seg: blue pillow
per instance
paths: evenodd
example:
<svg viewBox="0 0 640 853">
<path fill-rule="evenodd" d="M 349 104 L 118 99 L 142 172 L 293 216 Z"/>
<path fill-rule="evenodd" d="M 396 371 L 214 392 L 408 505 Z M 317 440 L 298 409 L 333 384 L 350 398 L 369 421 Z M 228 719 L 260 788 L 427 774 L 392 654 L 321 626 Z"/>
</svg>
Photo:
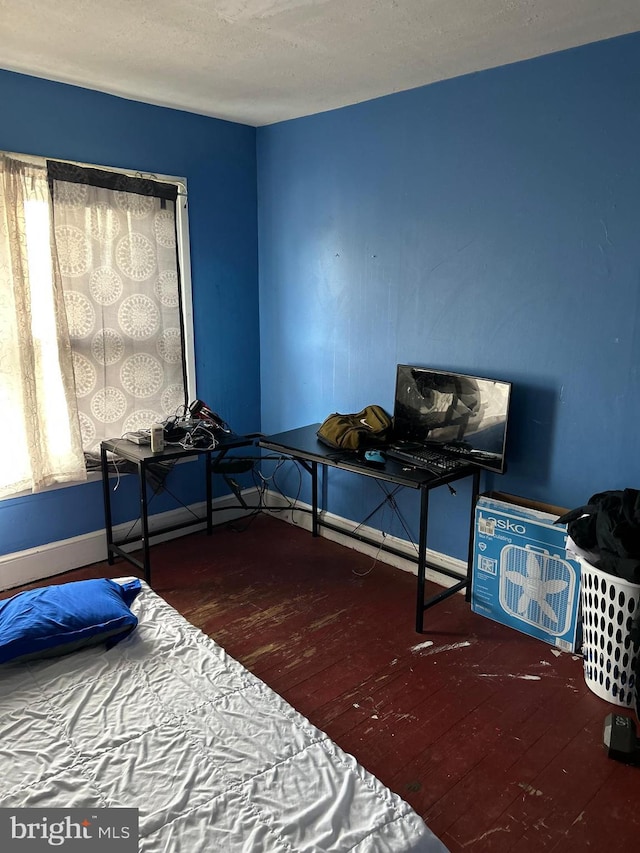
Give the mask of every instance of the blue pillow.
<svg viewBox="0 0 640 853">
<path fill-rule="evenodd" d="M 108 579 L 96 579 L 66 583 L 22 592 L 0 603 L 0 663 L 19 662 L 35 658 L 66 654 L 80 648 L 105 642 L 109 648 L 124 638 L 137 626 L 138 620 L 129 607 L 141 589 L 141 581 L 134 579 L 122 585 Z"/>
</svg>

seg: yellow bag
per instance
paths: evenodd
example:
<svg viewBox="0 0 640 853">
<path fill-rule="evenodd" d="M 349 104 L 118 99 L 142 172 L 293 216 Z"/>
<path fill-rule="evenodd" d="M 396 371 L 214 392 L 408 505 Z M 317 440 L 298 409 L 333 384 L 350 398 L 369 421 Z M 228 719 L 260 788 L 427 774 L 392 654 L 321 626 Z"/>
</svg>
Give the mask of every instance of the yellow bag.
<svg viewBox="0 0 640 853">
<path fill-rule="evenodd" d="M 377 405 L 369 405 L 359 412 L 354 414 L 346 414 L 334 413 L 328 416 L 321 425 L 317 432 L 318 439 L 328 446 L 344 450 L 358 450 L 365 447 L 378 446 L 384 444 L 389 440 L 392 424 L 392 419 L 383 408 Z"/>
</svg>

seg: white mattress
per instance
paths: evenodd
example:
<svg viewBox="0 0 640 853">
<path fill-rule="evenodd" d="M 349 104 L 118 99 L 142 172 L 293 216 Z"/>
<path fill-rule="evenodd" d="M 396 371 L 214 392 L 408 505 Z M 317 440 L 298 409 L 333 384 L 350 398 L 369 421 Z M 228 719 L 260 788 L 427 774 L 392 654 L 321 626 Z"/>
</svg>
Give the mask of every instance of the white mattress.
<svg viewBox="0 0 640 853">
<path fill-rule="evenodd" d="M 281 853 L 329 851 L 443 853 L 446 849 L 408 805 L 395 795 L 288 704 L 144 585 L 132 608 L 140 619 L 137 630 L 113 649 L 95 648 L 52 660 L 2 667 L 0 678 L 0 807 L 139 808 L 140 851 L 182 853 Z"/>
</svg>

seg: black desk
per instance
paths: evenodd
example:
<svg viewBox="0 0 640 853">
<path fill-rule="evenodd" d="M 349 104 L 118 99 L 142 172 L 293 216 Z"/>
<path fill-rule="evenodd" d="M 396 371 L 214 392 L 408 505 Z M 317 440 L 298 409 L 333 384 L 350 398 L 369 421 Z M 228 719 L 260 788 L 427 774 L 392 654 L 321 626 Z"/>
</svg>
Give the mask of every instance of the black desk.
<svg viewBox="0 0 640 853">
<path fill-rule="evenodd" d="M 163 451 L 154 454 L 148 445 L 138 445 L 123 438 L 109 439 L 101 442 L 101 464 L 107 546 L 107 561 L 110 566 L 114 563 L 114 554 L 120 556 L 144 572 L 145 580 L 151 583 L 150 544 L 150 537 L 202 523 L 205 519 L 207 534 L 211 535 L 213 529 L 212 514 L 212 478 L 218 464 L 230 449 L 253 445 L 256 436 L 243 436 L 231 434 L 223 434 L 215 448 L 184 448 L 174 445 L 167 445 Z M 147 471 L 150 464 L 202 455 L 206 456 L 206 518 L 186 521 L 157 530 L 150 534 L 148 524 Z M 140 509 L 141 533 L 127 538 L 117 543 L 113 542 L 113 534 L 110 491 L 109 486 L 108 452 L 114 453 L 117 457 L 134 465 L 138 476 Z M 142 562 L 121 547 L 132 542 L 141 542 L 143 554 Z"/>
<path fill-rule="evenodd" d="M 316 434 L 319 423 L 263 438 L 258 442 L 259 446 L 292 458 L 301 463 L 312 477 L 312 535 L 318 536 L 320 527 L 331 529 L 406 558 L 406 553 L 357 533 L 347 531 L 322 518 L 318 505 L 318 465 L 337 468 L 397 485 L 420 490 L 420 510 L 417 564 L 418 571 L 416 613 L 416 632 L 423 633 L 424 611 L 464 588 L 470 601 L 474 511 L 480 483 L 480 469 L 472 464 L 441 476 L 419 469 L 409 468 L 388 458 L 383 468 L 376 468 L 364 462 L 352 451 L 344 452 L 330 448 L 317 440 Z M 463 576 L 446 568 L 429 563 L 426 559 L 429 493 L 433 489 L 470 476 L 474 479 L 470 515 L 467 573 Z M 456 580 L 453 586 L 425 600 L 425 575 L 427 566 Z"/>
</svg>

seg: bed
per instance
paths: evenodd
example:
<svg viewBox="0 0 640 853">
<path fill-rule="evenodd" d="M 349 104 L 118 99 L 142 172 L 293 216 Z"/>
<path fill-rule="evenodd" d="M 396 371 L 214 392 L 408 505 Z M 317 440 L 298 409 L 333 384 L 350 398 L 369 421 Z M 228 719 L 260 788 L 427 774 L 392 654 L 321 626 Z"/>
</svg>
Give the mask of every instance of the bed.
<svg viewBox="0 0 640 853">
<path fill-rule="evenodd" d="M 107 651 L 104 644 L 56 657 L 2 665 L 0 676 L 0 808 L 139 808 L 139 850 L 145 853 L 278 853 L 354 851 L 360 853 L 447 853 L 444 847 L 409 806 L 288 704 L 142 582 L 140 593 L 130 605 L 138 621 L 137 628 Z"/>
</svg>

